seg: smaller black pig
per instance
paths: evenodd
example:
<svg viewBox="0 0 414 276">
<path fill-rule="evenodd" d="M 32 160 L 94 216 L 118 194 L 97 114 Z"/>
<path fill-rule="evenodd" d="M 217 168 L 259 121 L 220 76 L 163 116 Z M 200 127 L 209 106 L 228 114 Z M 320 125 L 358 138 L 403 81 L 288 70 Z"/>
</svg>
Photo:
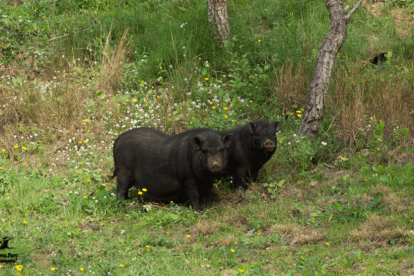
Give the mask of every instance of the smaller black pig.
<svg viewBox="0 0 414 276">
<path fill-rule="evenodd" d="M 201 211 L 200 202 L 210 191 L 216 178 L 220 177 L 227 164 L 227 149 L 232 143 L 232 133 L 219 134 L 220 132 L 208 129 L 195 129 L 171 136 L 154 129 L 143 127 L 124 132 L 116 140 L 113 149 L 115 168 L 113 177 L 117 176 L 117 198 L 121 201 L 128 198 L 128 189 L 134 186 L 138 189 L 147 189 L 144 195 L 151 199 L 159 201 L 182 200 L 189 198 L 195 211 Z"/>
<path fill-rule="evenodd" d="M 230 148 L 228 161 L 228 165 L 226 169 L 226 174 L 232 176 L 233 178 L 235 188 L 246 188 L 246 183 L 249 179 L 254 182 L 256 179 L 259 171 L 264 164 L 269 160 L 276 150 L 277 146 L 276 135 L 280 128 L 280 120 L 272 123 L 266 120 L 260 119 L 229 131 L 224 131 L 221 133 L 233 133 L 233 142 Z"/>
</svg>

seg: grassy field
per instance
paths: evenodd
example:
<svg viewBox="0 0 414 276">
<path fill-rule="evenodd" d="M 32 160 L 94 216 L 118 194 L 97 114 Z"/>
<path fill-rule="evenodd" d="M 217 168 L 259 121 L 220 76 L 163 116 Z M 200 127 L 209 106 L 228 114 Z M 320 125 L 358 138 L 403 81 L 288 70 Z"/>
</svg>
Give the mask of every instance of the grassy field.
<svg viewBox="0 0 414 276">
<path fill-rule="evenodd" d="M 294 0 L 229 1 L 229 13 L 232 26 L 232 42 L 223 48 L 212 38 L 207 21 L 206 3 L 190 0 L 113 1 L 109 0 L 21 1 L 0 2 L 1 42 L 0 63 L 0 238 L 10 237 L 9 249 L 0 249 L 0 254 L 18 254 L 15 263 L 0 262 L 0 275 L 328 275 L 414 275 L 414 125 L 413 7 L 412 1 L 393 1 L 373 4 L 365 2 L 348 23 L 348 37 L 337 58 L 320 135 L 315 139 L 297 135 L 320 43 L 329 30 L 329 17 L 323 1 Z M 130 194 L 133 198 L 120 205 L 116 198 L 116 179 L 112 179 L 113 165 L 112 147 L 115 139 L 129 128 L 148 126 L 173 134 L 197 127 L 228 129 L 258 118 L 282 121 L 276 153 L 260 172 L 258 180 L 246 192 L 235 191 L 227 178 L 214 184 L 212 200 L 199 215 L 187 204 L 161 204 L 147 200 L 132 189 Z M 373 67 L 368 61 L 379 52 L 389 52 L 389 63 Z M 357 1 L 345 1 L 350 5 Z"/>
</svg>

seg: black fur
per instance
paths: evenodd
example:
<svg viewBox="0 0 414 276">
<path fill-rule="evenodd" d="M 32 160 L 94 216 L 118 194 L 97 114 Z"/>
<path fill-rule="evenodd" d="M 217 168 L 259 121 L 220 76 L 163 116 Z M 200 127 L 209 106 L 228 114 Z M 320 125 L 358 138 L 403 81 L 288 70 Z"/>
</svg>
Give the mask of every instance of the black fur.
<svg viewBox="0 0 414 276">
<path fill-rule="evenodd" d="M 226 168 L 226 174 L 232 176 L 233 178 L 235 188 L 246 188 L 246 184 L 249 180 L 254 182 L 256 179 L 259 171 L 265 163 L 269 160 L 276 150 L 277 146 L 276 133 L 280 128 L 280 120 L 272 123 L 266 120 L 260 119 L 246 125 L 227 131 L 221 132 L 224 134 L 229 133 L 233 133 L 233 141 L 229 151 L 228 165 Z M 265 142 L 268 146 L 268 150 L 265 149 Z M 270 148 L 271 143 L 274 147 Z"/>
<path fill-rule="evenodd" d="M 375 57 L 370 60 L 370 62 L 374 65 L 381 65 L 383 64 L 388 60 L 386 56 L 384 56 L 388 53 L 386 52 L 384 52 L 377 54 Z"/>
<path fill-rule="evenodd" d="M 113 150 L 115 166 L 114 177 L 117 176 L 117 198 L 121 201 L 128 198 L 128 189 L 134 186 L 139 189 L 146 188 L 145 196 L 158 201 L 183 200 L 189 198 L 195 210 L 201 211 L 200 202 L 209 192 L 216 178 L 220 177 L 227 164 L 227 150 L 233 141 L 231 132 L 221 134 L 220 132 L 207 129 L 197 129 L 171 136 L 150 128 L 143 127 L 131 130 L 120 135 L 115 142 Z"/>
</svg>

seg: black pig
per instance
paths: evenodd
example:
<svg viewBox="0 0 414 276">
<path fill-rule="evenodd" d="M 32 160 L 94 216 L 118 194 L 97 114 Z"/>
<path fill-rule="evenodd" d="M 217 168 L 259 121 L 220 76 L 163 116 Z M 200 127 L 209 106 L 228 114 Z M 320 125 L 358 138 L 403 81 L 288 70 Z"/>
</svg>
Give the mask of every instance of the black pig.
<svg viewBox="0 0 414 276">
<path fill-rule="evenodd" d="M 276 135 L 280 128 L 280 120 L 272 123 L 266 120 L 260 119 L 229 131 L 224 131 L 221 133 L 233 133 L 233 142 L 230 148 L 228 161 L 228 165 L 226 169 L 226 174 L 232 176 L 233 178 L 235 188 L 246 188 L 246 183 L 249 179 L 254 182 L 256 179 L 259 171 L 264 164 L 269 160 L 276 150 L 277 146 Z"/>
<path fill-rule="evenodd" d="M 119 136 L 115 142 L 113 150 L 114 156 L 115 168 L 113 177 L 117 176 L 117 198 L 121 201 L 128 198 L 128 189 L 134 186 L 138 189 L 147 189 L 144 195 L 151 199 L 159 201 L 181 200 L 189 198 L 195 211 L 201 211 L 200 201 L 210 190 L 214 182 L 222 173 L 227 164 L 228 148 L 232 143 L 232 133 L 219 134 L 220 132 L 207 129 L 197 129 L 171 136 L 150 128 L 143 127 L 128 131 Z"/>
</svg>

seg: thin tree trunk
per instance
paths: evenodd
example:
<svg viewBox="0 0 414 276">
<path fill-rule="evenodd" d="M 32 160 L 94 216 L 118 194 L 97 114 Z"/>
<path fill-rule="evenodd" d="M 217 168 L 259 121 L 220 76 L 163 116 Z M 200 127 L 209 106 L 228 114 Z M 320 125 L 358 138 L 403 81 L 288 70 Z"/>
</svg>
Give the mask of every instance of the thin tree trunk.
<svg viewBox="0 0 414 276">
<path fill-rule="evenodd" d="M 230 36 L 230 22 L 228 17 L 227 8 L 228 0 L 207 0 L 208 16 L 208 20 L 212 29 L 214 35 L 216 39 L 221 40 L 219 41 L 229 40 Z"/>
<path fill-rule="evenodd" d="M 324 39 L 318 54 L 317 63 L 309 89 L 307 103 L 304 111 L 302 124 L 299 130 L 299 134 L 310 135 L 317 136 L 323 117 L 323 113 L 325 106 L 330 81 L 333 71 L 336 57 L 343 44 L 345 41 L 347 34 L 347 24 L 350 17 L 355 10 L 356 10 L 363 0 L 360 0 L 348 14 L 345 13 L 349 7 L 343 8 L 343 0 L 326 0 L 326 6 L 329 12 L 330 18 L 330 29 L 329 33 Z"/>
</svg>

